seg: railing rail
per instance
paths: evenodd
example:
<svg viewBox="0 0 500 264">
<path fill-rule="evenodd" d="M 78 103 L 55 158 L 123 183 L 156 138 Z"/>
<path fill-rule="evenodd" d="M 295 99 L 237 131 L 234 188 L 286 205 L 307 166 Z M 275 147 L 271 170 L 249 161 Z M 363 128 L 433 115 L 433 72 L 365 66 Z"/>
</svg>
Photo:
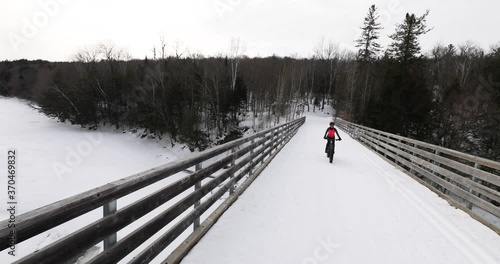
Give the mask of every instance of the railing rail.
<svg viewBox="0 0 500 264">
<path fill-rule="evenodd" d="M 226 192 L 233 194 L 236 184 L 245 176 L 257 171 L 274 157 L 277 151 L 283 147 L 305 121 L 305 117 L 298 119 L 255 134 L 251 136 L 242 138 L 211 149 L 194 156 L 182 159 L 115 181 L 94 189 L 17 216 L 16 227 L 16 237 L 17 243 L 24 241 L 100 207 L 104 208 L 105 214 L 102 218 L 19 260 L 15 263 L 63 263 L 76 259 L 91 247 L 104 240 L 105 250 L 86 263 L 114 263 L 119 261 L 169 224 L 175 225 L 136 256 L 130 263 L 147 263 L 161 252 L 193 223 L 195 231 L 200 225 L 200 216 L 205 212 Z M 116 210 L 116 201 L 120 198 L 195 166 L 195 171 L 184 177 L 137 201 Z M 162 212 L 124 237 L 116 241 L 116 233 L 122 229 L 153 210 L 177 197 L 182 193 L 192 188 L 191 192 Z M 1 222 L 0 241 L 1 250 L 8 249 L 10 231 L 6 220 Z M 216 161 L 208 165 L 201 165 L 214 157 Z M 213 178 L 204 184 L 201 182 L 209 177 Z M 180 216 L 184 217 L 179 222 L 173 222 Z M 221 174 L 213 176 L 217 171 Z"/>
<path fill-rule="evenodd" d="M 391 162 L 398 166 L 455 205 L 500 234 L 500 227 L 493 223 L 500 220 L 500 163 L 490 160 L 449 149 L 412 139 L 374 129 L 356 124 L 337 118 L 335 122 L 340 128 L 357 140 Z M 484 217 L 484 213 L 472 209 L 478 206 L 482 211 L 486 211 L 492 217 Z"/>
</svg>

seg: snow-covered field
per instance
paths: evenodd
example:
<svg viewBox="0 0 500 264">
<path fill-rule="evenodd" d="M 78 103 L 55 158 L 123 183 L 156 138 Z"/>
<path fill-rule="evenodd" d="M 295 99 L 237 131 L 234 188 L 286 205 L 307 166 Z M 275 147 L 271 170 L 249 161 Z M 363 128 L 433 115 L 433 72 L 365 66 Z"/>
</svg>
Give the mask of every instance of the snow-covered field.
<svg viewBox="0 0 500 264">
<path fill-rule="evenodd" d="M 327 117 L 310 114 L 305 124 L 243 195 L 221 218 L 184 260 L 183 264 L 202 264 L 209 263 L 224 264 L 261 263 L 278 264 L 301 263 L 305 264 L 336 263 L 411 263 L 500 264 L 500 236 L 460 210 L 456 209 L 425 187 L 415 181 L 342 132 L 343 141 L 337 143 L 334 164 L 329 164 L 323 151 L 325 143 L 322 137 L 329 121 Z"/>
<path fill-rule="evenodd" d="M 187 148 L 183 150 L 181 144 L 173 148 L 166 142 L 157 142 L 153 140 L 142 139 L 137 135 L 110 130 L 97 132 L 58 122 L 39 113 L 20 100 L 0 97 L 0 163 L 1 175 L 5 176 L 7 156 L 7 149 L 13 148 L 17 150 L 18 167 L 17 184 L 17 215 L 105 184 L 172 161 L 192 153 Z M 92 212 L 68 223 L 44 233 L 29 241 L 18 244 L 16 251 L 18 256 L 24 256 L 85 224 L 102 216 L 102 209 L 97 209 Z M 142 190 L 135 195 L 130 195 L 118 201 L 119 208 L 142 195 L 164 186 L 165 182 L 170 182 L 183 175 L 165 180 L 154 186 Z M 0 220 L 8 219 L 7 204 L 7 177 L 2 177 L 0 188 L 4 193 L 0 195 L 0 201 L 4 209 L 0 210 Z M 0 253 L 0 263 L 10 263 L 16 259 L 8 255 L 5 250 Z"/>
<path fill-rule="evenodd" d="M 141 139 L 136 135 L 114 131 L 90 131 L 81 127 L 57 122 L 36 111 L 20 100 L 0 97 L 0 136 L 1 160 L 6 161 L 6 148 L 14 148 L 18 150 L 19 180 L 19 187 L 20 213 L 30 210 L 130 175 L 174 160 L 181 156 L 189 155 L 191 151 L 181 149 L 182 145 L 172 149 L 166 142 L 157 142 L 153 140 Z M 7 214 L 2 210 L 0 216 L 4 218 Z M 7 184 L 1 180 L 1 184 Z"/>
</svg>

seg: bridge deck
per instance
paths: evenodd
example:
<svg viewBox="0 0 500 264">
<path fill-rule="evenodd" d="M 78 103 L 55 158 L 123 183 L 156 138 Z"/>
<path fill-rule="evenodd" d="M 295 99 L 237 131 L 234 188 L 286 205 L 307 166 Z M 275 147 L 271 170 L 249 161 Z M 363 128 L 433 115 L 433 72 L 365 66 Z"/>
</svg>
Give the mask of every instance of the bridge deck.
<svg viewBox="0 0 500 264">
<path fill-rule="evenodd" d="M 325 143 L 322 137 L 328 123 L 328 118 L 311 115 L 298 133 L 244 194 L 221 218 L 184 260 L 182 264 L 207 263 L 227 264 L 254 263 L 416 263 L 500 263 L 500 236 L 459 210 L 452 207 L 444 200 L 388 163 L 341 131 L 342 141 L 337 143 L 334 164 L 329 163 L 323 151 Z"/>
</svg>

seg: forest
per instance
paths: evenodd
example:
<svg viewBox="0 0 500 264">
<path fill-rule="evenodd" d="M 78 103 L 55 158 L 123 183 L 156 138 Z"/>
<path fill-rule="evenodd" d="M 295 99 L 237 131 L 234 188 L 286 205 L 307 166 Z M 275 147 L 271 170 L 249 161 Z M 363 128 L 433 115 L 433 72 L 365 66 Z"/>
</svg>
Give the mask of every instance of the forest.
<svg viewBox="0 0 500 264">
<path fill-rule="evenodd" d="M 419 15 L 408 13 L 391 35 L 392 43 L 387 47 L 382 47 L 378 42 L 382 28 L 376 6 L 371 6 L 364 21 L 360 24 L 362 33 L 356 41 L 357 52 L 340 49 L 338 44 L 322 40 L 315 44 L 310 58 L 272 56 L 268 57 L 245 57 L 245 43 L 239 39 L 233 39 L 226 53 L 209 56 L 189 52 L 179 44 L 169 45 L 162 39 L 143 60 L 132 58 L 125 51 L 111 44 L 100 44 L 77 51 L 71 61 L 59 62 L 18 60 L 0 62 L 0 95 L 21 98 L 31 101 L 33 106 L 48 116 L 90 129 L 97 129 L 102 126 L 142 133 L 144 137 L 160 138 L 168 137 L 172 145 L 181 142 L 199 150 L 241 136 L 247 129 L 260 130 L 281 121 L 294 119 L 303 111 L 321 111 L 327 106 L 334 108 L 337 116 L 346 120 L 378 129 L 494 160 L 500 161 L 500 42 L 485 50 L 471 41 L 455 44 L 437 44 L 430 50 L 422 51 L 419 39 L 432 29 L 426 22 L 429 11 Z"/>
</svg>

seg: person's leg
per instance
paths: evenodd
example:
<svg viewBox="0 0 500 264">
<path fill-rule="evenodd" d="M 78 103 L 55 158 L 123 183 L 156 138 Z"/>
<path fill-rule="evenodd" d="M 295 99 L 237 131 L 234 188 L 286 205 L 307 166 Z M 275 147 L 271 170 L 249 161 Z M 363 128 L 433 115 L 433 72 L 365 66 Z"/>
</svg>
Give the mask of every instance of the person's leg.
<svg viewBox="0 0 500 264">
<path fill-rule="evenodd" d="M 332 139 L 332 142 L 333 154 L 335 154 L 335 139 Z"/>
<path fill-rule="evenodd" d="M 325 147 L 325 153 L 329 152 L 328 151 L 328 147 L 329 141 L 328 139 Z"/>
</svg>

